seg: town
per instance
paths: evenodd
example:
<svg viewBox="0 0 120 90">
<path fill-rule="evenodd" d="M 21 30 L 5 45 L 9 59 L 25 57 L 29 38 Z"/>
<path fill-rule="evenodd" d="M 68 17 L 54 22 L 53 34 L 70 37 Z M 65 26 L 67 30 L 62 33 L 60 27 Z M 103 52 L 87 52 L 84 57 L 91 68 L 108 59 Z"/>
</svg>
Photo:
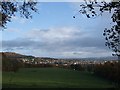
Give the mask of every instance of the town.
<svg viewBox="0 0 120 90">
<path fill-rule="evenodd" d="M 118 60 L 90 60 L 76 59 L 62 59 L 48 58 L 32 57 L 24 57 L 26 58 L 21 58 L 21 60 L 23 63 L 32 64 L 55 64 L 56 66 L 61 65 L 67 66 L 68 65 L 75 64 L 79 64 L 83 65 L 88 64 L 103 64 L 107 62 L 108 61 L 111 63 L 118 62 Z"/>
<path fill-rule="evenodd" d="M 75 58 L 77 59 L 73 58 L 74 59 L 70 58 L 65 58 L 67 59 L 63 58 L 57 58 L 43 57 L 38 57 L 27 55 L 22 55 L 17 53 L 11 52 L 3 52 L 0 54 L 5 54 L 7 58 L 13 59 L 23 63 L 26 64 L 35 64 L 35 65 L 39 64 L 37 65 L 42 64 L 49 64 L 57 66 L 61 65 L 65 66 L 69 66 L 73 64 L 74 65 L 78 64 L 83 65 L 92 65 L 101 64 L 105 64 L 107 62 L 113 63 L 118 62 L 117 58 L 113 59 L 106 59 L 98 58 L 100 59 L 92 58 L 94 59 L 90 58 L 86 58 L 88 59 L 82 58 Z"/>
</svg>

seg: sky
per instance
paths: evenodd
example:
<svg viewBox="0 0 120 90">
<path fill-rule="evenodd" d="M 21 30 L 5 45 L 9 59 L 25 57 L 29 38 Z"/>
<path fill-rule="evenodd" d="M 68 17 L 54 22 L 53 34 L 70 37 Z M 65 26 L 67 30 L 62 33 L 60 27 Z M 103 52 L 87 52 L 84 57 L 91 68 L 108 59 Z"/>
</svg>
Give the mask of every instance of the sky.
<svg viewBox="0 0 120 90">
<path fill-rule="evenodd" d="M 104 15 L 94 18 L 88 18 L 84 15 L 78 13 L 79 9 L 80 2 L 39 2 L 37 6 L 38 10 L 39 13 L 36 13 L 32 12 L 33 18 L 31 19 L 27 19 L 20 17 L 18 13 L 16 14 L 17 15 L 12 17 L 12 22 L 8 22 L 7 25 L 7 29 L 3 30 L 5 31 L 1 31 L 0 32 L 2 32 L 2 37 L 0 37 L 1 42 L 2 44 L 2 48 L 0 48 L 0 51 L 13 52 L 19 53 L 21 54 L 37 56 L 42 57 L 66 58 L 77 58 L 96 57 L 100 57 L 111 56 L 112 52 L 109 48 L 105 46 L 105 40 L 103 34 L 104 28 L 110 28 L 112 23 L 111 18 L 111 14 L 110 14 L 106 12 L 102 14 Z M 76 18 L 72 18 L 75 14 Z"/>
</svg>

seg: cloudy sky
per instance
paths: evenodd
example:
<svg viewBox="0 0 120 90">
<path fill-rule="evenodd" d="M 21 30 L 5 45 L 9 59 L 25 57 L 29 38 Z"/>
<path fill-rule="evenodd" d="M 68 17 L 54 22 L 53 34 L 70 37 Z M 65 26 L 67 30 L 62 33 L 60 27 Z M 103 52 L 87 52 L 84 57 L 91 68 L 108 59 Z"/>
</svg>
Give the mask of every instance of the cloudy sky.
<svg viewBox="0 0 120 90">
<path fill-rule="evenodd" d="M 65 58 L 69 58 L 90 57 L 98 57 L 111 56 L 112 52 L 105 46 L 105 42 L 104 38 L 102 34 L 105 27 L 110 28 L 111 24 L 110 23 L 112 22 L 110 18 L 111 16 L 112 15 L 106 12 L 101 16 L 94 18 L 89 19 L 85 16 L 78 13 L 80 1 L 79 3 L 69 2 L 41 2 L 37 4 L 37 8 L 39 9 L 39 14 L 37 13 L 31 13 L 33 14 L 33 18 L 32 19 L 28 19 L 22 18 L 17 15 L 12 18 L 12 22 L 8 23 L 7 22 L 7 27 L 4 31 L 0 31 L 2 32 L 2 47 L 0 51 L 6 51 L 15 52 L 28 55 L 31 55 L 43 57 L 50 57 Z M 73 15 L 76 15 L 76 18 L 73 18 Z"/>
</svg>

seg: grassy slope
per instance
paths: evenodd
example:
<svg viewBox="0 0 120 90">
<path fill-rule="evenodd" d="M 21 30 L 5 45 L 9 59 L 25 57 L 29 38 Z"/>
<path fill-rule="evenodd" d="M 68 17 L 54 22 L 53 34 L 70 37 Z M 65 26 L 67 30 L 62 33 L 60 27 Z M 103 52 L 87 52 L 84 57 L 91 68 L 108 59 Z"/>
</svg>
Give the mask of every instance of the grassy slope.
<svg viewBox="0 0 120 90">
<path fill-rule="evenodd" d="M 56 88 L 60 88 L 64 87 L 65 88 L 69 87 L 70 88 L 74 87 L 79 88 L 105 88 L 114 87 L 111 84 L 104 80 L 94 76 L 91 74 L 90 73 L 77 71 L 64 69 L 56 68 L 31 68 L 27 69 L 22 69 L 16 73 L 12 72 L 3 72 L 3 87 L 31 87 L 35 88 L 34 87 L 38 88 L 40 87 L 45 88 L 43 87 L 47 88 L 51 88 L 49 87 Z"/>
</svg>

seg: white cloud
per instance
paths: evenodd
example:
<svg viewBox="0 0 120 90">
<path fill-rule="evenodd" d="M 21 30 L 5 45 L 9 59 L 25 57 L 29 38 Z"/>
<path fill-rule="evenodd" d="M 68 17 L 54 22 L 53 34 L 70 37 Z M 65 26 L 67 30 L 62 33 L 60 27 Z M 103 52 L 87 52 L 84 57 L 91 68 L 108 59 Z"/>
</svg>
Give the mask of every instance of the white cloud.
<svg viewBox="0 0 120 90">
<path fill-rule="evenodd" d="M 23 24 L 24 24 L 28 22 L 32 22 L 32 19 L 28 19 L 16 16 L 12 16 L 12 20 L 18 23 Z"/>
<path fill-rule="evenodd" d="M 33 29 L 28 32 L 21 38 L 19 38 L 15 40 L 7 41 L 3 41 L 4 43 L 4 48 L 10 48 L 16 51 L 22 52 L 23 51 L 25 53 L 32 54 L 38 56 L 63 57 L 67 58 L 68 57 L 92 57 L 107 56 L 111 55 L 111 51 L 107 49 L 108 48 L 104 46 L 104 40 L 98 35 L 100 34 L 95 32 L 85 31 L 85 30 L 72 27 L 62 27 L 60 28 L 41 29 Z"/>
<path fill-rule="evenodd" d="M 64 27 L 62 28 L 55 28 L 45 29 L 47 30 L 43 29 L 34 29 L 26 33 L 27 37 L 35 40 L 39 40 L 37 41 L 42 40 L 48 42 L 62 41 L 69 40 L 78 36 L 76 34 L 80 33 L 78 34 L 82 36 L 85 35 L 79 30 L 75 28 L 70 28 Z"/>
<path fill-rule="evenodd" d="M 10 29 L 6 31 L 9 32 L 16 32 L 16 33 L 20 32 L 20 29 L 14 28 L 8 28 Z"/>
</svg>

